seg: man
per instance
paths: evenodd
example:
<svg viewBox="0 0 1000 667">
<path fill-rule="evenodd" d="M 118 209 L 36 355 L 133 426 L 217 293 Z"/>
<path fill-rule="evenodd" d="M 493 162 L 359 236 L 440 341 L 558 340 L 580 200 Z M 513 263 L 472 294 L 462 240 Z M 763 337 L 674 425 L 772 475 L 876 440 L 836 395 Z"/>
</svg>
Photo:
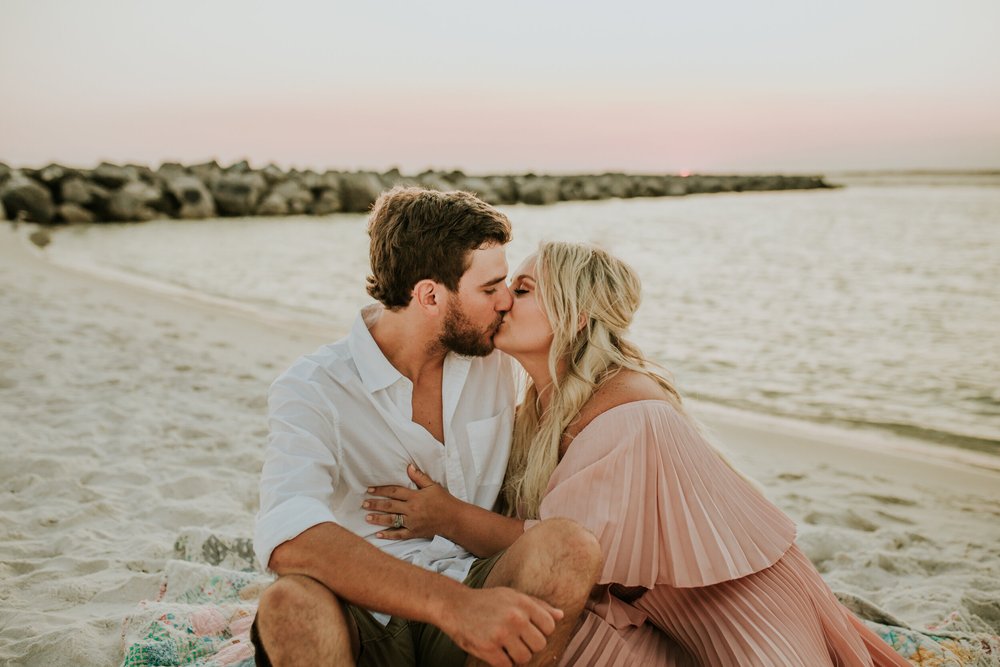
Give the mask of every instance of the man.
<svg viewBox="0 0 1000 667">
<path fill-rule="evenodd" d="M 492 338 L 512 300 L 505 281 L 508 269 L 503 247 L 510 239 L 510 225 L 505 215 L 470 194 L 398 187 L 380 196 L 369 219 L 372 273 L 367 292 L 381 303 L 363 309 L 348 337 L 299 360 L 272 385 L 269 394 L 270 437 L 262 474 L 261 501 L 254 541 L 258 560 L 280 576 L 262 595 L 253 633 L 258 665 L 434 665 L 489 664 L 555 664 L 563 650 L 601 566 L 600 548 L 592 535 L 571 521 L 550 519 L 527 531 L 504 553 L 479 560 L 446 538 L 390 540 L 377 537 L 384 528 L 366 522 L 367 487 L 376 483 L 410 486 L 410 464 L 430 475 L 455 496 L 488 510 L 494 506 L 503 480 L 512 427 L 515 386 L 512 360 L 493 349 Z M 405 530 L 405 516 L 393 515 L 394 529 Z"/>
</svg>

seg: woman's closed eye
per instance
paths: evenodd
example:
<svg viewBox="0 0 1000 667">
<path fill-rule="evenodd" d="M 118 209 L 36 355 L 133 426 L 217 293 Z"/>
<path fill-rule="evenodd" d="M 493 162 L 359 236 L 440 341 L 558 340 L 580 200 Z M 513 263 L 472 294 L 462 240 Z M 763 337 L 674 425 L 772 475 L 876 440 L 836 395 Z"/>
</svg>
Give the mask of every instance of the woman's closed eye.
<svg viewBox="0 0 1000 667">
<path fill-rule="evenodd" d="M 516 295 L 520 295 L 527 294 L 528 290 L 521 288 L 517 288 L 512 290 Z"/>
</svg>

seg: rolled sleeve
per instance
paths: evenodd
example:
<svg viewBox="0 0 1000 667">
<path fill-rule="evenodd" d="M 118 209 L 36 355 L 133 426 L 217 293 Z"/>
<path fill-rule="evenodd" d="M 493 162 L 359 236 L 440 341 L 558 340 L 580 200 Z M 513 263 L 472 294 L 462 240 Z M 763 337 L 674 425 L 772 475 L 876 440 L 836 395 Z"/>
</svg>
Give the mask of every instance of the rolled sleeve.
<svg viewBox="0 0 1000 667">
<path fill-rule="evenodd" d="M 309 381 L 295 378 L 281 377 L 272 385 L 268 393 L 269 433 L 268 444 L 262 471 L 260 489 L 260 505 L 254 533 L 254 551 L 259 563 L 266 569 L 275 548 L 313 526 L 326 522 L 338 522 L 331 508 L 339 473 L 340 446 L 336 410 Z"/>
<path fill-rule="evenodd" d="M 258 515 L 254 535 L 254 549 L 256 557 L 263 568 L 267 569 L 272 553 L 277 546 L 297 536 L 309 528 L 324 522 L 336 522 L 336 518 L 327 506 L 311 497 L 300 496 L 290 498 L 286 501 L 272 508 L 265 514 Z"/>
</svg>

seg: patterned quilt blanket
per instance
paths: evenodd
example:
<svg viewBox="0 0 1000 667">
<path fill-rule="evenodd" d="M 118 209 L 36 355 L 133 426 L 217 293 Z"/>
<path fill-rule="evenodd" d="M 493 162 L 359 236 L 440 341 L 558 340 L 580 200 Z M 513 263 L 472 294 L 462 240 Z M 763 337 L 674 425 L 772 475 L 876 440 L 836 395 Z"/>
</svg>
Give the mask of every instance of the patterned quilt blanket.
<svg viewBox="0 0 1000 667">
<path fill-rule="evenodd" d="M 175 544 L 176 560 L 168 561 L 157 599 L 141 601 L 131 615 L 124 619 L 122 629 L 123 667 L 253 667 L 253 649 L 249 639 L 249 632 L 260 593 L 274 578 L 257 570 L 250 540 L 243 538 L 225 538 L 198 529 L 183 532 Z M 934 627 L 920 630 L 912 628 L 864 599 L 839 593 L 840 600 L 913 665 L 923 667 L 1000 667 L 1000 636 L 986 632 L 972 632 L 967 629 L 974 626 L 957 612 Z"/>
</svg>

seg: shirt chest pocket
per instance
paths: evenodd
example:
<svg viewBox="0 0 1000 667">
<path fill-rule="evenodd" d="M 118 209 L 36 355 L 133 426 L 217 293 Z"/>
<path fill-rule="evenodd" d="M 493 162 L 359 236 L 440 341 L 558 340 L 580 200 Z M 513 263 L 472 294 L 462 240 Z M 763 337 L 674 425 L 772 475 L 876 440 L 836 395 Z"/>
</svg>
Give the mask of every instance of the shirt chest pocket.
<svg viewBox="0 0 1000 667">
<path fill-rule="evenodd" d="M 497 484 L 502 483 L 510 450 L 513 424 L 513 408 L 508 408 L 499 414 L 487 419 L 470 422 L 466 426 L 470 449 L 477 476 L 481 484 Z"/>
</svg>

